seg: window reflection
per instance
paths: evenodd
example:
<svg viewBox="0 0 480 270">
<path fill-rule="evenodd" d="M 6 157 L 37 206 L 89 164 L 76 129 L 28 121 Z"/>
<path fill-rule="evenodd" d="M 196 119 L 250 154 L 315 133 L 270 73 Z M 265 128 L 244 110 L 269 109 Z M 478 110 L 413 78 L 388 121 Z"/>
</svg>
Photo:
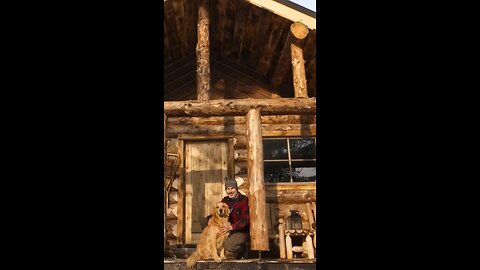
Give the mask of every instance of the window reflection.
<svg viewBox="0 0 480 270">
<path fill-rule="evenodd" d="M 305 137 L 303 138 L 268 138 L 263 140 L 264 152 L 264 178 L 266 182 L 274 183 L 279 182 L 316 182 L 316 142 L 314 137 Z"/>
<path fill-rule="evenodd" d="M 279 182 L 290 182 L 290 170 L 288 161 L 286 162 L 269 162 L 264 164 L 264 179 L 266 182 L 270 182 L 274 183 Z"/>
<path fill-rule="evenodd" d="M 310 182 L 315 181 L 316 177 L 316 166 L 315 161 L 292 161 L 292 177 L 294 182 Z"/>
<path fill-rule="evenodd" d="M 285 140 L 265 140 L 263 141 L 264 153 L 264 160 L 286 159 L 288 159 L 287 141 Z"/>
<path fill-rule="evenodd" d="M 294 159 L 314 159 L 316 158 L 315 153 L 315 143 L 314 139 L 308 138 L 300 139 L 290 139 L 290 144 L 291 158 Z"/>
</svg>

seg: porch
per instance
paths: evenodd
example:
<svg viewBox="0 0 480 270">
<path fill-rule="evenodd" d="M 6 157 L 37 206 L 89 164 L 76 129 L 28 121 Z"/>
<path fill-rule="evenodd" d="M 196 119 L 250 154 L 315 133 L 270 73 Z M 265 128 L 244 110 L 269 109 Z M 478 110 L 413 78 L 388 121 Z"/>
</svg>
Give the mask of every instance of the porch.
<svg viewBox="0 0 480 270">
<path fill-rule="evenodd" d="M 252 259 L 230 260 L 224 261 L 217 263 L 212 260 L 204 261 L 206 260 L 198 261 L 194 269 L 203 270 L 228 270 L 226 269 L 235 270 L 300 270 L 298 269 L 307 270 L 311 270 L 316 269 L 316 259 L 309 259 L 299 258 L 297 259 Z M 186 270 L 186 259 L 170 259 L 164 258 L 164 270 Z"/>
</svg>

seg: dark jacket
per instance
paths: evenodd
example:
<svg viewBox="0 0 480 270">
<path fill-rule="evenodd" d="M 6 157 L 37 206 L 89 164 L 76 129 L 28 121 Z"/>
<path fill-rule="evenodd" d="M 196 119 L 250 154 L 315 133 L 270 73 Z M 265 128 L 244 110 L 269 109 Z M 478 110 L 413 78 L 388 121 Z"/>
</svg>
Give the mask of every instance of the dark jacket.
<svg viewBox="0 0 480 270">
<path fill-rule="evenodd" d="M 249 212 L 248 197 L 238 192 L 239 196 L 235 199 L 231 199 L 226 195 L 222 200 L 222 202 L 226 203 L 229 207 L 231 211 L 229 218 L 229 222 L 231 223 L 233 228 L 232 233 L 236 232 L 240 232 L 249 233 Z"/>
</svg>

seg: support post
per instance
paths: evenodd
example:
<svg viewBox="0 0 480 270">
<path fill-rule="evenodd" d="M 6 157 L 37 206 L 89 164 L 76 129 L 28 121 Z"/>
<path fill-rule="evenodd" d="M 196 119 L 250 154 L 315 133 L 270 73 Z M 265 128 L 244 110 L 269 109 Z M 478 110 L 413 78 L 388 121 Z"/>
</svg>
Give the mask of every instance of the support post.
<svg viewBox="0 0 480 270">
<path fill-rule="evenodd" d="M 198 16 L 197 33 L 198 41 L 196 47 L 196 51 L 197 65 L 196 69 L 197 87 L 197 100 L 209 100 L 210 96 L 210 71 L 209 48 L 209 16 L 207 8 L 205 6 L 205 2 L 199 5 Z"/>
<path fill-rule="evenodd" d="M 165 176 L 163 176 L 164 197 L 164 220 L 164 254 L 165 254 L 167 243 L 168 243 L 166 239 L 167 239 L 166 234 L 166 225 L 167 205 L 167 198 L 165 198 L 167 196 L 167 194 L 165 188 Z M 166 167 L 166 161 L 167 157 L 166 153 L 167 145 L 166 146 L 167 141 L 166 138 L 167 138 L 166 134 L 167 126 L 167 115 L 164 113 L 164 159 L 163 158 L 164 164 L 164 171 L 166 170 L 165 165 Z"/>
<path fill-rule="evenodd" d="M 312 224 L 315 222 L 313 217 L 313 213 L 312 211 L 310 202 L 307 202 L 306 205 L 306 210 L 309 223 L 309 229 L 311 230 L 313 229 Z"/>
<path fill-rule="evenodd" d="M 266 206 L 266 199 L 264 181 L 263 150 L 261 116 L 260 111 L 256 109 L 252 109 L 246 114 L 247 160 L 249 186 L 249 198 L 250 222 L 251 250 L 261 250 L 268 251 L 269 249 L 268 227 L 267 223 Z"/>
<path fill-rule="evenodd" d="M 296 98 L 304 98 L 308 97 L 306 76 L 305 71 L 305 62 L 302 49 L 298 42 L 291 42 L 291 62 L 292 66 L 293 78 L 294 93 Z M 299 41 L 304 40 L 308 33 L 308 28 L 302 22 L 296 22 L 291 25 L 290 29 L 294 37 Z"/>
<path fill-rule="evenodd" d="M 287 259 L 293 259 L 293 253 L 292 244 L 292 240 L 289 233 L 287 231 L 286 242 L 286 247 Z"/>
<path fill-rule="evenodd" d="M 285 230 L 284 219 L 280 218 L 279 221 L 279 239 L 280 257 L 281 259 L 285 259 L 286 257 L 286 251 L 285 234 Z"/>
<path fill-rule="evenodd" d="M 306 238 L 306 242 L 307 254 L 309 259 L 313 259 L 314 257 L 314 250 L 312 240 L 312 238 L 310 234 L 307 234 Z"/>
</svg>

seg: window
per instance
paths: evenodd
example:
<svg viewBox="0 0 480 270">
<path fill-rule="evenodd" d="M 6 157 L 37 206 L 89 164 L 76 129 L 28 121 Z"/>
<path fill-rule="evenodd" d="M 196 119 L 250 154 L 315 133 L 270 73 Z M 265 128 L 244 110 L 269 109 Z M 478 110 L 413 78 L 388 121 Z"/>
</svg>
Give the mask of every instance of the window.
<svg viewBox="0 0 480 270">
<path fill-rule="evenodd" d="M 302 137 L 298 138 L 263 138 L 264 156 L 264 178 L 266 182 L 274 183 L 279 182 L 316 182 L 316 139 L 313 137 Z"/>
</svg>

